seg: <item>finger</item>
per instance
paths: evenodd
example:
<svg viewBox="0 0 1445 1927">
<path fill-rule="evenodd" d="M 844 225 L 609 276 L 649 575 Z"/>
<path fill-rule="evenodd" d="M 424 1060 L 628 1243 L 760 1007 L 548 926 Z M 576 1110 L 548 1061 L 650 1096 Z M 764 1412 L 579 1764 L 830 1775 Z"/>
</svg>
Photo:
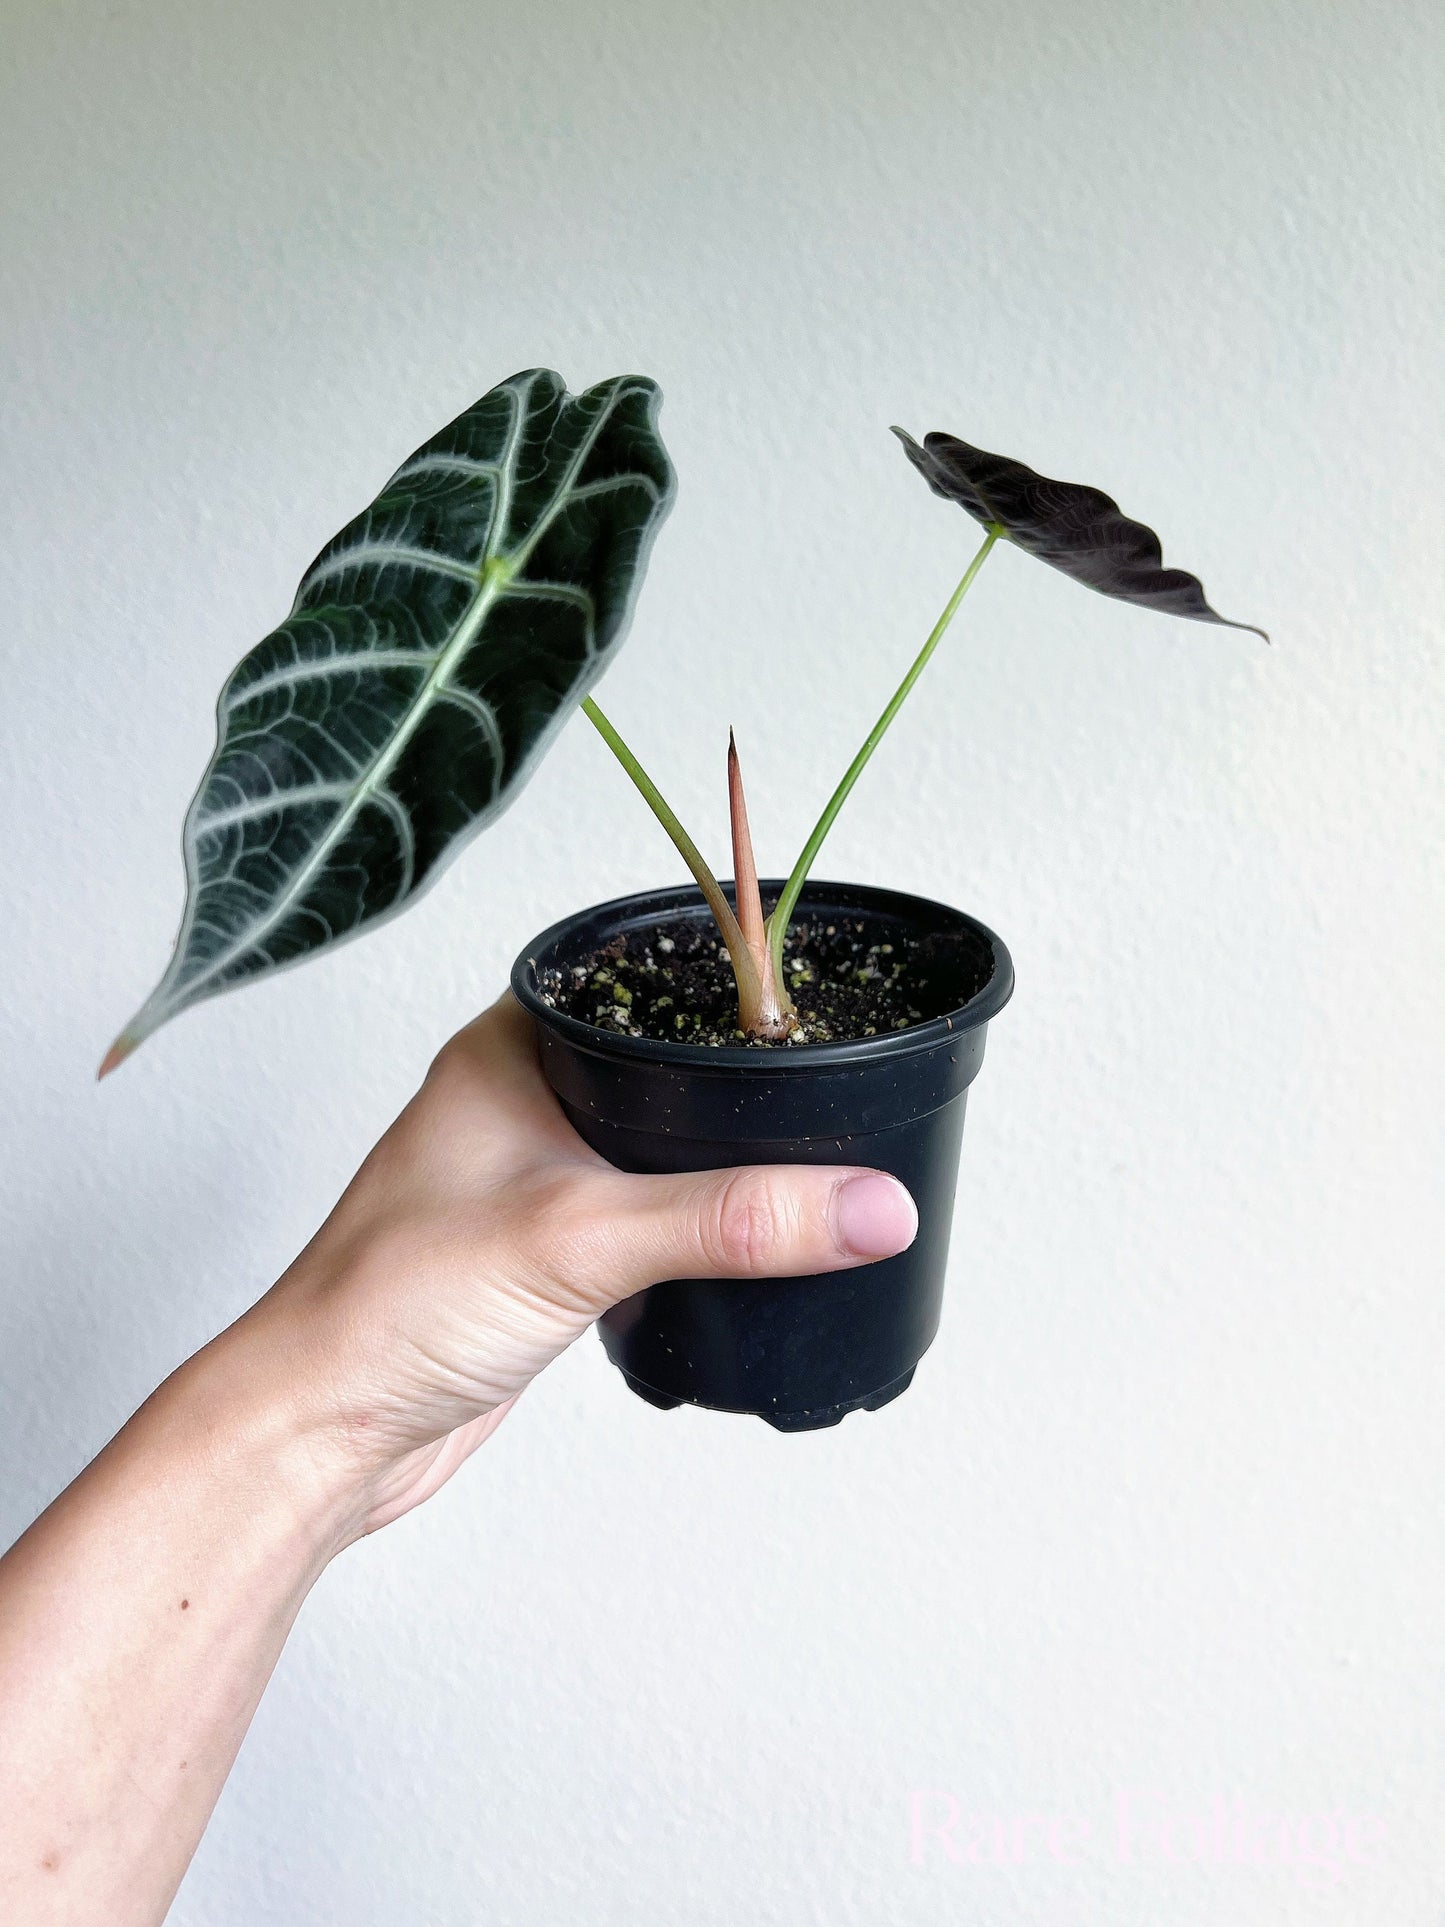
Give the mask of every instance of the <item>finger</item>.
<svg viewBox="0 0 1445 1927">
<path fill-rule="evenodd" d="M 625 1177 L 608 1174 L 609 1257 L 619 1297 L 663 1279 L 678 1277 L 721 1278 L 793 1276 L 844 1269 L 894 1255 L 913 1243 L 918 1217 L 908 1190 L 896 1179 L 881 1172 L 849 1167 L 748 1166 L 700 1174 Z"/>
</svg>

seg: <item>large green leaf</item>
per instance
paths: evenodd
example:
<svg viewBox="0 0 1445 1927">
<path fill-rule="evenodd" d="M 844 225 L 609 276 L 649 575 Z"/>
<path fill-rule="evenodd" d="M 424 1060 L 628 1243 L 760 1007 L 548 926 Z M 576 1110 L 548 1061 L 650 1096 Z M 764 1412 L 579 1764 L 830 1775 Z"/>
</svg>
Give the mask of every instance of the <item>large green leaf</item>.
<svg viewBox="0 0 1445 1927">
<path fill-rule="evenodd" d="M 244 657 L 221 692 L 217 748 L 188 813 L 183 840 L 189 893 L 174 956 L 160 984 L 113 1047 L 106 1069 L 180 1009 L 351 936 L 402 909 L 459 846 L 504 809 L 621 642 L 654 534 L 672 499 L 675 477 L 655 425 L 660 391 L 645 377 L 618 377 L 573 397 L 555 372 L 531 369 L 501 384 L 410 456 L 371 505 L 323 549 L 302 580 L 291 616 Z"/>
<path fill-rule="evenodd" d="M 1264 630 L 1221 617 L 1209 606 L 1200 579 L 1181 569 L 1163 567 L 1160 540 L 1151 528 L 1123 514 L 1114 500 L 1098 488 L 1054 480 L 1011 458 L 986 452 L 942 431 L 926 434 L 922 446 L 900 428 L 894 428 L 909 458 L 935 493 L 958 504 L 985 528 L 996 528 L 1015 544 L 1099 593 L 1180 617 L 1248 630 L 1268 640 Z"/>
</svg>

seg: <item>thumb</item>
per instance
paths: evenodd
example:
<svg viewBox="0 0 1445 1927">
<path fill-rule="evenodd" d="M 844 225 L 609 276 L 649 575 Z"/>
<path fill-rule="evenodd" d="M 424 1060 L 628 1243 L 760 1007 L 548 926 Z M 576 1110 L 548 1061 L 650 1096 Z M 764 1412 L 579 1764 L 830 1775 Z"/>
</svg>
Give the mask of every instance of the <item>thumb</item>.
<svg viewBox="0 0 1445 1927">
<path fill-rule="evenodd" d="M 896 1254 L 911 1245 L 919 1225 L 913 1201 L 901 1181 L 880 1172 L 852 1167 L 752 1166 L 695 1174 L 620 1177 L 611 1228 L 619 1297 L 661 1280 L 674 1277 L 731 1278 L 804 1275 L 853 1267 Z"/>
</svg>

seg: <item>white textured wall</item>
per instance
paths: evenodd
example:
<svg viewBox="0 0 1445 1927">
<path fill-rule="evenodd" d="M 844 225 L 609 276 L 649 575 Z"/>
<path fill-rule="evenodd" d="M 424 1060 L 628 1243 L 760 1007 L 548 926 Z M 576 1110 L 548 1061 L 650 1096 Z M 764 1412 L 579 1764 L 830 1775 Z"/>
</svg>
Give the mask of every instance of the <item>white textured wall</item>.
<svg viewBox="0 0 1445 1927">
<path fill-rule="evenodd" d="M 292 1256 L 447 1033 L 494 992 L 521 942 L 573 906 L 673 877 L 677 864 L 585 724 L 572 727 L 517 809 L 406 918 L 331 959 L 187 1015 L 98 1090 L 96 1057 L 159 971 L 180 909 L 179 821 L 210 746 L 214 692 L 233 660 L 285 611 L 302 566 L 408 449 L 497 378 L 541 360 L 579 385 L 628 368 L 657 375 L 683 487 L 606 702 L 712 849 L 722 852 L 725 726 L 739 727 L 764 861 L 782 866 L 972 547 L 965 519 L 928 497 L 885 429 L 942 427 L 1116 492 L 1229 613 L 1265 624 L 1277 646 L 1116 608 L 1007 551 L 996 559 L 834 838 L 824 870 L 944 895 L 995 924 L 1015 951 L 1019 984 L 973 1096 L 946 1326 L 905 1401 L 812 1438 L 637 1402 L 584 1342 L 439 1502 L 345 1557 L 310 1602 L 174 1915 L 185 1926 L 688 1922 L 1206 1924 L 1440 1922 L 1445 1598 L 1441 847 L 1442 27 L 1414 0 L 1260 0 L 636 6 L 9 0 L 0 68 L 4 485 L 0 1540 L 16 1533 L 172 1365 L 247 1303 Z M 1173 1809 L 1380 1819 L 1370 1864 L 1312 1888 L 1288 1867 L 1122 1857 L 1114 1804 L 1130 1788 Z M 1000 1815 L 1073 1815 L 1094 1835 L 1071 1869 L 1030 1829 L 1018 1865 L 909 1864 L 908 1798 L 926 1788 Z"/>
</svg>

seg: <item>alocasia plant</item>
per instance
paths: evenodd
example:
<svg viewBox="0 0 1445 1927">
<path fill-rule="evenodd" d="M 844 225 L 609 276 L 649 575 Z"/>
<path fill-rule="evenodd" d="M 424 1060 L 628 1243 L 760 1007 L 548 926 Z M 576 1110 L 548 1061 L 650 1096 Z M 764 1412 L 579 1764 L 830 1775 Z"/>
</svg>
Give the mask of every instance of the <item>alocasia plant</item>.
<svg viewBox="0 0 1445 1927">
<path fill-rule="evenodd" d="M 572 397 L 557 374 L 535 368 L 502 383 L 406 459 L 371 505 L 328 544 L 304 575 L 290 616 L 239 663 L 220 694 L 217 747 L 187 816 L 184 842 L 188 892 L 182 925 L 166 975 L 105 1056 L 102 1077 L 168 1018 L 192 1004 L 339 942 L 396 913 L 436 875 L 444 860 L 509 804 L 561 726 L 579 704 L 614 752 L 683 856 L 719 926 L 737 979 L 741 1026 L 752 1038 L 783 1040 L 797 1025 L 782 973 L 783 946 L 799 894 L 832 822 L 938 644 L 991 549 L 1005 539 L 1104 594 L 1193 620 L 1220 623 L 1195 576 L 1163 567 L 1158 539 L 1097 489 L 1057 482 L 943 433 L 901 442 L 933 491 L 961 505 L 987 532 L 931 633 L 823 810 L 769 919 L 763 918 L 736 747 L 728 755 L 736 909 L 655 785 L 588 692 L 622 642 L 655 533 L 674 498 L 674 473 L 656 427 L 660 392 L 646 377 L 617 377 Z"/>
</svg>

